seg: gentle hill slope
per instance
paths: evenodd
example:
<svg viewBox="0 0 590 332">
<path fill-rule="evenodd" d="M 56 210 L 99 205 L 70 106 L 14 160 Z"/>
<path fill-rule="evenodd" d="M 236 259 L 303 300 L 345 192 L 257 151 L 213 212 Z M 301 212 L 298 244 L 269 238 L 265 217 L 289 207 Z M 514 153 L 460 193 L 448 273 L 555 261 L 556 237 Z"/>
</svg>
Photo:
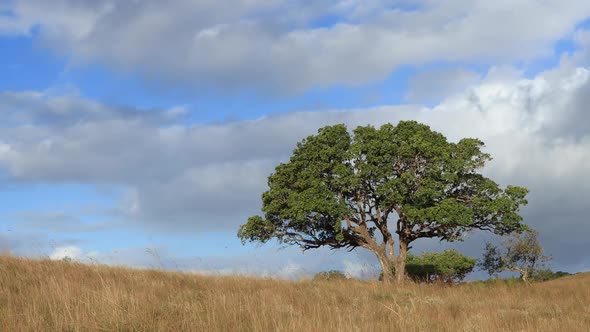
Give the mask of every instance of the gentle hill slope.
<svg viewBox="0 0 590 332">
<path fill-rule="evenodd" d="M 297 282 L 239 277 L 220 277 L 86 265 L 45 260 L 30 260 L 2 256 L 0 260 L 0 326 L 7 331 L 33 330 L 42 331 L 85 331 L 89 330 L 162 331 L 461 331 L 586 331 L 590 325 L 590 274 L 586 273 L 529 286 L 499 284 L 495 285 L 469 284 L 453 287 L 407 285 L 401 288 L 383 285 L 377 282 L 343 281 L 305 281 Z"/>
</svg>

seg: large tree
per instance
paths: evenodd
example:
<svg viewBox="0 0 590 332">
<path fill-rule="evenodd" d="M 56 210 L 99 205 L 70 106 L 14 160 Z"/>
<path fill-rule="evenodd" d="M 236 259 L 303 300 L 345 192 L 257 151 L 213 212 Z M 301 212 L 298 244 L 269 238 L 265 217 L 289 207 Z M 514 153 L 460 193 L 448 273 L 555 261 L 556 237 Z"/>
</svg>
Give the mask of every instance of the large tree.
<svg viewBox="0 0 590 332">
<path fill-rule="evenodd" d="M 244 241 L 266 242 L 275 238 L 281 243 L 298 245 L 304 250 L 322 247 L 355 249 L 360 246 L 374 252 L 383 270 L 383 281 L 390 282 L 396 274 L 399 283 L 404 279 L 406 256 L 412 242 L 420 238 L 436 238 L 447 241 L 460 240 L 465 232 L 476 229 L 502 234 L 526 229 L 518 212 L 520 207 L 526 203 L 527 189 L 513 186 L 502 189 L 493 181 L 478 172 L 491 157 L 482 151 L 483 144 L 479 139 L 465 138 L 456 143 L 448 142 L 444 136 L 425 125 L 412 121 L 402 121 L 396 126 L 387 123 L 378 129 L 371 126 L 359 126 L 350 134 L 344 125 L 327 126 L 298 143 L 289 161 L 278 165 L 268 180 L 269 189 L 262 196 L 264 216 L 252 216 L 239 229 L 238 236 Z M 398 251 L 394 250 L 394 233 L 397 237 Z"/>
</svg>

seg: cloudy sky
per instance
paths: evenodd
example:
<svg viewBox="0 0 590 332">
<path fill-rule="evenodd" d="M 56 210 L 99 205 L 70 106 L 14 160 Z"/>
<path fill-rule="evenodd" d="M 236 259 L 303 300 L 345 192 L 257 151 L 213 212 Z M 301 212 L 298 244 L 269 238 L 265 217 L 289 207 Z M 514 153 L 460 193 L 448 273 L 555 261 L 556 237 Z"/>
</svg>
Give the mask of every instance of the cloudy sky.
<svg viewBox="0 0 590 332">
<path fill-rule="evenodd" d="M 447 0 L 331 0 L 296 1 L 282 0 L 172 0 L 165 3 L 155 0 L 5 0 L 0 2 L 0 250 L 23 256 L 60 258 L 66 256 L 84 261 L 221 273 L 245 273 L 293 277 L 336 268 L 358 277 L 375 273 L 373 256 L 365 252 L 341 253 L 328 250 L 301 253 L 296 247 L 242 245 L 236 237 L 237 227 L 260 209 L 260 194 L 266 189 L 266 178 L 278 163 L 288 158 L 297 141 L 325 125 L 339 123 L 355 126 L 413 119 L 426 123 L 452 140 L 473 136 L 483 140 L 494 159 L 483 172 L 501 183 L 530 187 L 529 205 L 522 211 L 526 221 L 540 232 L 542 243 L 554 259 L 552 268 L 575 272 L 590 269 L 590 223 L 588 216 L 590 185 L 590 2 L 583 0 Z M 464 242 L 449 246 L 478 258 L 487 236 L 473 232 Z M 414 245 L 416 252 L 449 248 L 448 244 L 425 240 Z"/>
</svg>

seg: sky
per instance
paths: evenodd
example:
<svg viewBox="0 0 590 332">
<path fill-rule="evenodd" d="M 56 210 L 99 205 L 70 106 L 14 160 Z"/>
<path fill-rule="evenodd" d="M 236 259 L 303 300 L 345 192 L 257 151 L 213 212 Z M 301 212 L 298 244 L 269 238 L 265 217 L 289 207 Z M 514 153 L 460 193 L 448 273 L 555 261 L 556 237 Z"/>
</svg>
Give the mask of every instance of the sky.
<svg viewBox="0 0 590 332">
<path fill-rule="evenodd" d="M 278 0 L 170 0 L 165 3 L 154 0 L 1 0 L 0 5 L 0 251 L 27 257 L 71 258 L 85 262 L 150 267 L 218 274 L 236 273 L 295 278 L 335 268 L 355 277 L 370 277 L 379 272 L 376 259 L 361 248 L 350 253 L 323 249 L 305 252 L 276 244 L 243 245 L 236 236 L 239 225 L 259 212 L 266 181 L 276 165 L 287 160 L 296 143 L 325 125 L 344 123 L 350 128 L 409 120 L 425 123 L 455 142 L 464 137 L 480 137 L 493 159 L 482 171 L 502 185 L 513 184 L 530 188 L 529 205 L 521 210 L 526 223 L 538 230 L 553 269 L 573 272 L 590 270 L 590 222 L 587 217 L 590 198 L 590 33 L 590 2 L 583 0 L 447 0 L 322 0 L 300 1 Z M 454 248 L 478 258 L 489 235 L 475 232 L 457 244 L 422 239 L 413 246 L 416 253 Z"/>
</svg>

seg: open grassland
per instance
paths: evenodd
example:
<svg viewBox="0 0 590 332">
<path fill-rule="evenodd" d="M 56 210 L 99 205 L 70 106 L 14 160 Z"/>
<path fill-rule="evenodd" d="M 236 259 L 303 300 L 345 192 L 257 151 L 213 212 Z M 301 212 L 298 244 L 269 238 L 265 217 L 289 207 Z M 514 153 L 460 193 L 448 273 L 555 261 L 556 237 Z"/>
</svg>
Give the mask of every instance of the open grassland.
<svg viewBox="0 0 590 332">
<path fill-rule="evenodd" d="M 0 328 L 4 331 L 270 331 L 560 331 L 590 331 L 590 274 L 580 274 L 548 282 L 530 285 L 498 283 L 492 284 L 475 283 L 451 287 L 411 284 L 400 287 L 372 282 L 350 281 L 287 281 L 241 277 L 204 276 L 148 270 L 139 270 L 43 260 L 29 260 L 3 256 L 0 260 Z"/>
</svg>

